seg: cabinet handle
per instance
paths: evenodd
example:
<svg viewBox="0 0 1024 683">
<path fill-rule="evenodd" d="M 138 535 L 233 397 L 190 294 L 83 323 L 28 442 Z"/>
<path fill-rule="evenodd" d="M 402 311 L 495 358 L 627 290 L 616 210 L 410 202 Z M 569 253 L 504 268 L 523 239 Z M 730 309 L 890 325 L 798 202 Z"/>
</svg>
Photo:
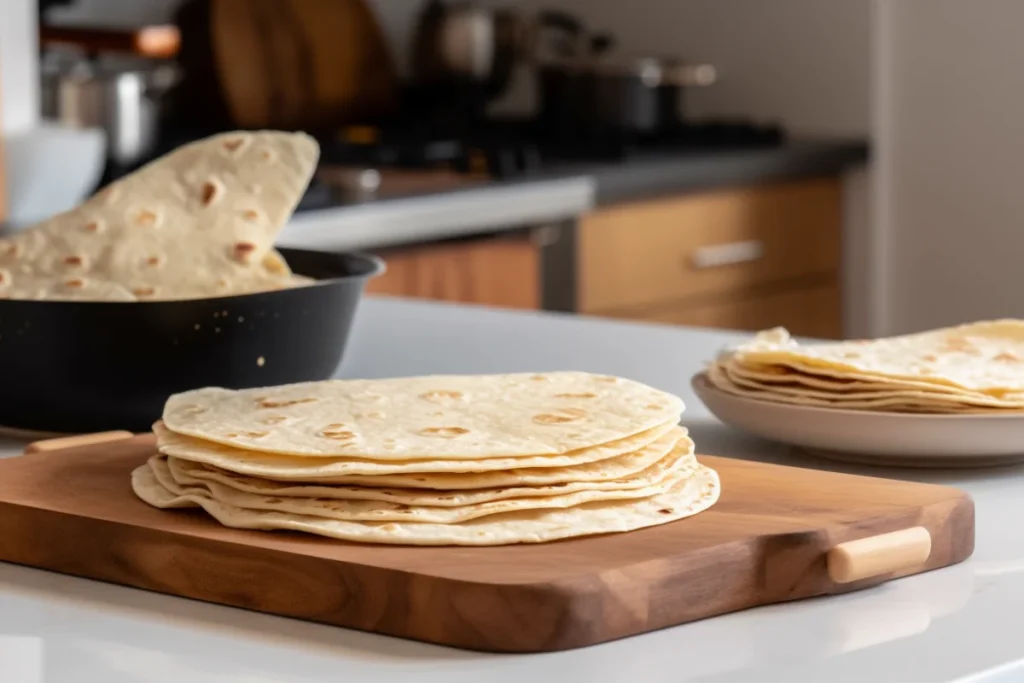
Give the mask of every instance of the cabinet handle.
<svg viewBox="0 0 1024 683">
<path fill-rule="evenodd" d="M 690 261 L 693 268 L 698 269 L 705 269 L 756 261 L 764 255 L 764 246 L 758 239 L 741 241 L 702 247 L 696 249 L 692 252 Z"/>
</svg>

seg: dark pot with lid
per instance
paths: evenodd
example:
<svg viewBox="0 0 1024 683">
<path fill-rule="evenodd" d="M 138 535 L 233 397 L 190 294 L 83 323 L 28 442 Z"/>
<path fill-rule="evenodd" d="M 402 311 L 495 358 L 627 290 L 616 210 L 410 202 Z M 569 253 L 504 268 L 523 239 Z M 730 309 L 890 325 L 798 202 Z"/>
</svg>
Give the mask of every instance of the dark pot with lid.
<svg viewBox="0 0 1024 683">
<path fill-rule="evenodd" d="M 689 64 L 671 59 L 647 56 L 632 57 L 596 54 L 589 57 L 544 63 L 539 66 L 537 76 L 541 118 L 548 131 L 560 137 L 598 136 L 611 134 L 628 137 L 651 136 L 678 125 L 682 106 L 682 91 L 687 88 L 709 86 L 717 80 L 716 68 L 707 64 Z"/>
</svg>

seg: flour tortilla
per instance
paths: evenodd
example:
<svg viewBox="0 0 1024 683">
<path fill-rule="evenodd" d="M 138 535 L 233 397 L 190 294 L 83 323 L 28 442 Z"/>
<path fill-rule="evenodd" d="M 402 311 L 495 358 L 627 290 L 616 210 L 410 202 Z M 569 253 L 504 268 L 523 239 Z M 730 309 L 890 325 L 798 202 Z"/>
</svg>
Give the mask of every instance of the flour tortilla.
<svg viewBox="0 0 1024 683">
<path fill-rule="evenodd" d="M 82 299 L 88 294 L 102 300 L 124 300 L 123 290 L 138 300 L 203 298 L 297 286 L 309 282 L 281 268 L 281 256 L 271 251 L 274 240 L 290 217 L 310 179 L 320 152 L 316 141 L 305 134 L 263 131 L 225 133 L 184 145 L 98 192 L 83 204 L 0 242 L 1 297 L 10 298 Z"/>
<path fill-rule="evenodd" d="M 644 499 L 595 502 L 564 509 L 529 510 L 492 515 L 457 524 L 442 524 L 419 522 L 353 522 L 283 512 L 248 510 L 217 501 L 202 487 L 181 487 L 169 477 L 162 483 L 147 463 L 132 472 L 132 489 L 142 501 L 159 508 L 177 508 L 200 507 L 224 526 L 244 529 L 297 531 L 349 541 L 386 544 L 483 546 L 541 542 L 597 534 L 628 531 L 662 524 L 694 515 L 711 507 L 718 499 L 720 492 L 719 477 L 712 469 L 700 465 L 692 476 L 680 479 L 668 492 Z"/>
<path fill-rule="evenodd" d="M 667 455 L 685 434 L 675 423 L 667 423 L 637 435 L 613 442 L 564 454 L 551 456 L 485 458 L 478 460 L 456 459 L 389 461 L 384 462 L 350 458 L 310 458 L 246 451 L 176 434 L 158 422 L 154 427 L 160 452 L 173 457 L 209 465 L 224 471 L 275 481 L 453 490 L 525 485 L 547 485 L 573 481 L 607 481 L 621 478 L 640 471 Z"/>
<path fill-rule="evenodd" d="M 782 327 L 759 333 L 756 338 L 736 351 L 737 362 L 765 365 L 786 365 L 794 362 L 811 372 L 817 369 L 857 374 L 881 380 L 911 380 L 931 385 L 951 387 L 996 397 L 1024 392 L 1024 321 L 1006 319 L 980 322 L 915 334 L 881 339 L 805 345 L 797 344 Z"/>
<path fill-rule="evenodd" d="M 436 489 L 383 487 L 373 477 L 363 477 L 364 485 L 311 485 L 281 482 L 236 474 L 191 461 L 167 457 L 168 466 L 175 481 L 183 485 L 217 484 L 241 492 L 279 498 L 314 498 L 356 501 L 374 501 L 410 506 L 456 507 L 509 499 L 554 496 L 584 491 L 609 491 L 642 489 L 663 480 L 669 473 L 695 466 L 692 441 L 683 436 L 669 453 L 649 466 L 618 479 L 584 480 L 570 480 L 574 471 L 592 467 L 595 463 L 565 468 L 570 471 L 554 475 L 567 479 L 561 482 L 535 485 L 516 480 L 516 471 L 505 473 L 482 473 L 457 479 L 457 475 L 426 475 L 435 482 Z M 491 475 L 503 477 L 504 484 L 487 488 L 466 488 L 467 484 L 485 482 Z M 457 480 L 460 487 L 446 490 L 436 479 Z M 518 470 L 525 474 L 524 479 L 529 477 L 530 470 Z"/>
<path fill-rule="evenodd" d="M 716 366 L 736 388 L 777 394 L 783 396 L 800 397 L 828 401 L 835 404 L 855 407 L 863 402 L 868 404 L 882 400 L 897 400 L 911 405 L 930 406 L 944 406 L 956 410 L 991 410 L 1000 412 L 1018 410 L 1024 410 L 1024 405 L 1015 405 L 982 395 L 955 394 L 907 389 L 878 388 L 858 391 L 849 390 L 831 391 L 821 387 L 806 386 L 801 378 L 789 375 L 793 380 L 788 384 L 782 384 L 776 381 L 762 381 L 753 378 L 740 367 L 729 363 L 723 363 Z"/>
<path fill-rule="evenodd" d="M 772 390 L 759 390 L 735 384 L 722 370 L 720 365 L 712 365 L 707 369 L 706 376 L 709 383 L 722 391 L 738 396 L 771 402 L 841 409 L 895 412 L 952 414 L 965 413 L 992 412 L 983 408 L 968 406 L 957 406 L 953 404 L 923 399 L 910 399 L 899 397 L 887 397 L 872 399 L 848 400 L 831 400 L 812 397 L 804 394 L 787 394 Z"/>
<path fill-rule="evenodd" d="M 421 494 L 416 497 L 426 500 L 425 504 L 344 498 L 335 496 L 323 497 L 277 496 L 272 494 L 247 492 L 213 481 L 189 477 L 162 456 L 153 456 L 151 464 L 160 480 L 162 474 L 169 476 L 179 485 L 203 487 L 216 501 L 247 509 L 285 512 L 351 521 L 396 521 L 453 524 L 490 515 L 532 509 L 565 508 L 595 501 L 637 499 L 665 493 L 680 479 L 690 476 L 697 467 L 696 458 L 685 454 L 685 446 L 671 457 L 672 462 L 652 479 L 639 486 L 620 488 L 605 487 L 568 492 L 548 491 L 549 495 L 529 495 L 521 497 L 502 497 L 454 506 L 435 506 L 431 500 L 441 498 L 440 492 L 430 495 Z"/>
<path fill-rule="evenodd" d="M 1001 405 L 1015 405 L 1019 402 L 1024 403 L 1024 395 L 1006 394 L 999 398 L 955 387 L 904 379 L 882 378 L 870 375 L 809 366 L 795 361 L 788 361 L 784 364 L 768 365 L 739 361 L 733 358 L 721 362 L 731 375 L 744 378 L 763 384 L 795 384 L 836 394 L 906 390 L 926 393 L 939 399 L 948 398 L 955 400 L 964 397 L 983 400 Z"/>
<path fill-rule="evenodd" d="M 681 398 L 631 380 L 581 372 L 550 372 L 489 375 L 445 375 L 367 380 L 330 380 L 244 390 L 205 388 L 172 395 L 165 404 L 162 423 L 173 432 L 246 450 L 312 457 L 346 457 L 379 460 L 473 459 L 564 454 L 633 436 L 669 422 L 677 422 L 684 407 Z"/>
</svg>

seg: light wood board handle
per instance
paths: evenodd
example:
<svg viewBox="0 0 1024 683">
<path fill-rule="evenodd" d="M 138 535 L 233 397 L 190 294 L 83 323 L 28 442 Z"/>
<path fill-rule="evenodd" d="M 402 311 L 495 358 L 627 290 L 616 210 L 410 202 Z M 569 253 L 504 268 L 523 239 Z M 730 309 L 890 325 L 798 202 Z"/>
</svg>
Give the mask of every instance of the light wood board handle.
<svg viewBox="0 0 1024 683">
<path fill-rule="evenodd" d="M 827 567 L 830 578 L 837 583 L 847 583 L 919 566 L 927 560 L 931 551 L 931 536 L 926 528 L 918 526 L 898 531 L 842 543 L 831 549 L 827 555 Z"/>
<path fill-rule="evenodd" d="M 129 439 L 135 436 L 132 432 L 121 430 L 54 438 L 32 442 L 26 446 L 25 453 L 32 453 L 65 449 Z"/>
</svg>

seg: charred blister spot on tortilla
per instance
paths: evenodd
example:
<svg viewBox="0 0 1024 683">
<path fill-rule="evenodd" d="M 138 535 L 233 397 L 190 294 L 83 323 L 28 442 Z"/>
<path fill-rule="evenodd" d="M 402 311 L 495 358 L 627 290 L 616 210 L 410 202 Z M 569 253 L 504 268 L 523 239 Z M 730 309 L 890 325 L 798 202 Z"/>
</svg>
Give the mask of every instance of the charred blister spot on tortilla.
<svg viewBox="0 0 1024 683">
<path fill-rule="evenodd" d="M 208 179 L 202 183 L 200 190 L 200 198 L 202 207 L 209 207 L 219 202 L 225 193 L 223 185 L 215 179 Z"/>
<path fill-rule="evenodd" d="M 11 274 L 7 271 L 3 269 L 0 269 L 0 288 L 6 287 L 10 285 L 12 280 Z"/>
<path fill-rule="evenodd" d="M 82 227 L 82 231 L 93 234 L 98 234 L 104 231 L 105 227 L 105 222 L 95 219 L 85 223 Z"/>
<path fill-rule="evenodd" d="M 224 140 L 222 144 L 226 151 L 234 155 L 239 154 L 247 145 L 249 138 L 245 136 L 236 136 Z"/>
<path fill-rule="evenodd" d="M 671 508 L 662 508 L 658 510 L 659 513 L 664 514 L 672 514 L 675 510 Z"/>
<path fill-rule="evenodd" d="M 666 404 L 660 403 L 647 403 L 644 407 L 649 410 L 662 410 L 666 408 Z"/>
<path fill-rule="evenodd" d="M 145 228 L 154 228 L 159 225 L 161 217 L 159 213 L 150 209 L 143 208 L 134 211 L 131 216 L 131 221 L 133 225 Z"/>
<path fill-rule="evenodd" d="M 529 379 L 536 382 L 547 382 L 551 381 L 550 377 L 544 375 L 536 374 L 537 375 L 532 375 Z"/>
<path fill-rule="evenodd" d="M 993 361 L 1000 362 L 1016 363 L 1021 361 L 1020 357 L 1010 352 L 1002 352 L 993 357 Z"/>
<path fill-rule="evenodd" d="M 554 411 L 550 413 L 543 413 L 534 415 L 533 422 L 537 424 L 548 425 L 554 425 L 572 423 L 586 418 L 588 414 L 585 410 L 577 408 L 566 408 Z"/>
<path fill-rule="evenodd" d="M 419 398 L 428 401 L 437 403 L 461 400 L 464 398 L 464 394 L 460 391 L 448 390 L 432 390 L 419 395 Z"/>
<path fill-rule="evenodd" d="M 243 209 L 240 213 L 241 218 L 247 222 L 252 223 L 258 222 L 261 216 L 260 212 L 256 209 L 252 208 L 246 208 L 248 209 Z"/>
<path fill-rule="evenodd" d="M 276 157 L 273 150 L 265 148 L 259 151 L 259 159 L 265 162 L 269 162 L 273 161 Z"/>
<path fill-rule="evenodd" d="M 925 354 L 921 359 L 926 362 L 931 362 L 933 363 L 939 360 L 938 356 L 934 354 Z"/>
<path fill-rule="evenodd" d="M 611 376 L 596 376 L 595 381 L 612 384 L 620 382 L 619 378 Z"/>
<path fill-rule="evenodd" d="M 947 339 L 944 344 L 943 350 L 949 352 L 958 352 L 970 355 L 976 355 L 980 354 L 980 350 L 968 339 L 964 337 L 955 336 Z"/>
<path fill-rule="evenodd" d="M 423 436 L 442 438 L 455 438 L 470 433 L 469 429 L 463 427 L 453 426 L 438 426 L 436 427 L 429 427 L 421 429 L 418 433 Z"/>
<path fill-rule="evenodd" d="M 856 359 L 861 357 L 861 353 L 854 351 L 847 351 L 842 353 L 842 357 L 846 359 Z"/>
<path fill-rule="evenodd" d="M 189 404 L 179 409 L 183 416 L 194 416 L 202 414 L 208 411 L 207 407 L 196 404 Z"/>
<path fill-rule="evenodd" d="M 598 394 L 591 392 L 566 392 L 555 394 L 555 398 L 578 399 L 583 399 L 596 398 Z"/>
<path fill-rule="evenodd" d="M 80 278 L 75 278 L 64 281 L 63 286 L 70 289 L 76 289 L 81 288 L 85 286 L 85 281 Z"/>
<path fill-rule="evenodd" d="M 146 286 L 144 287 L 135 287 L 132 291 L 137 297 L 146 298 L 153 297 L 156 293 L 156 289 L 151 286 Z"/>
<path fill-rule="evenodd" d="M 158 255 L 150 255 L 144 259 L 144 265 L 149 268 L 157 268 L 161 267 L 165 264 L 165 260 L 162 256 Z"/>
<path fill-rule="evenodd" d="M 8 258 L 13 258 L 19 256 L 19 247 L 16 243 L 0 240 L 0 256 Z"/>
<path fill-rule="evenodd" d="M 358 439 L 358 435 L 349 426 L 342 423 L 333 423 L 327 425 L 319 431 L 319 436 L 329 439 L 344 442 L 350 442 Z"/>
<path fill-rule="evenodd" d="M 230 255 L 233 260 L 243 264 L 250 264 L 258 245 L 248 241 L 240 241 L 235 243 L 231 246 Z"/>
<path fill-rule="evenodd" d="M 264 409 L 271 408 L 276 408 L 287 407 L 302 404 L 315 402 L 319 399 L 311 397 L 292 399 L 275 399 L 268 397 L 257 397 L 255 400 L 257 407 Z"/>
</svg>

